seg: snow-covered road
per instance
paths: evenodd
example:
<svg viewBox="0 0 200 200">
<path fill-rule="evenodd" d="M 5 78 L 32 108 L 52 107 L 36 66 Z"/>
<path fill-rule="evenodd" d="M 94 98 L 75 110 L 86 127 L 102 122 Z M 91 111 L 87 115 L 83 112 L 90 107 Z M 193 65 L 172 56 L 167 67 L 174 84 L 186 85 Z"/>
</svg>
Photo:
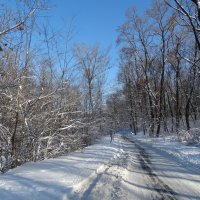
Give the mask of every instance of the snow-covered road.
<svg viewBox="0 0 200 200">
<path fill-rule="evenodd" d="M 120 135 L 115 135 L 114 141 L 110 144 L 109 138 L 104 138 L 97 144 L 90 146 L 79 152 L 75 152 L 65 156 L 36 163 L 29 163 L 8 172 L 0 176 L 0 200 L 70 200 L 115 200 L 119 199 L 126 200 L 150 200 L 196 199 L 200 199 L 200 173 L 191 168 L 185 168 L 167 154 L 158 149 L 127 136 L 118 134 Z"/>
<path fill-rule="evenodd" d="M 109 199 L 117 200 L 116 199 L 130 200 L 134 199 L 151 200 L 165 200 L 188 199 L 200 199 L 200 175 L 192 170 L 186 169 L 175 161 L 168 155 L 156 149 L 137 141 L 134 141 L 126 137 L 121 137 L 125 140 L 122 142 L 123 150 L 119 157 L 109 162 L 101 172 L 99 172 L 85 185 L 81 189 L 77 190 L 77 194 L 72 199 L 94 200 Z"/>
<path fill-rule="evenodd" d="M 137 198 L 134 199 L 162 199 L 166 200 L 181 199 L 200 199 L 200 174 L 193 169 L 186 168 L 181 165 L 173 158 L 169 154 L 162 152 L 158 149 L 152 147 L 143 143 L 136 141 L 134 143 L 133 139 L 128 139 L 124 138 L 132 143 L 134 147 L 127 147 L 127 151 L 129 151 L 132 158 L 128 167 L 131 173 L 128 173 L 129 185 L 127 185 Z M 137 173 L 139 177 L 135 179 L 136 175 Z"/>
</svg>

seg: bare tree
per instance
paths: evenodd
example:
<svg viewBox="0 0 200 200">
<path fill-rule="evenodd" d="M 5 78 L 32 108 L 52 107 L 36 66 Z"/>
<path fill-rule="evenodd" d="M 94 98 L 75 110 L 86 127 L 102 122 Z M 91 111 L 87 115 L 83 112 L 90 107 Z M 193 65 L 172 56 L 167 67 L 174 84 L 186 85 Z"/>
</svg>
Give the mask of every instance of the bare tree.
<svg viewBox="0 0 200 200">
<path fill-rule="evenodd" d="M 84 87 L 86 88 L 86 96 L 85 103 L 86 101 L 85 107 L 86 113 L 91 114 L 93 113 L 95 106 L 96 102 L 94 101 L 96 92 L 95 90 L 96 84 L 98 84 L 101 79 L 103 78 L 106 71 L 109 63 L 108 52 L 103 52 L 101 51 L 99 46 L 97 45 L 92 46 L 94 47 L 89 47 L 85 45 L 76 45 L 74 50 L 76 59 L 77 60 L 77 64 L 82 75 L 84 79 L 83 80 Z"/>
<path fill-rule="evenodd" d="M 88 136 L 89 127 L 92 123 L 94 127 L 94 124 L 98 121 L 99 121 L 97 117 L 95 120 L 95 116 L 99 113 L 101 113 L 101 109 L 103 101 L 102 102 L 103 94 L 103 89 L 105 81 L 105 73 L 109 66 L 109 62 L 108 51 L 103 51 L 101 50 L 99 45 L 95 45 L 91 47 L 88 46 L 84 44 L 77 44 L 74 49 L 74 54 L 77 62 L 77 66 L 82 77 L 81 82 L 81 91 L 83 96 L 83 100 L 82 103 L 84 107 L 85 119 L 86 125 L 84 129 L 84 131 Z"/>
<path fill-rule="evenodd" d="M 176 5 L 174 5 L 168 2 L 170 1 L 165 0 L 165 1 L 167 4 L 168 5 L 179 13 L 180 15 L 181 20 L 184 24 L 185 25 L 189 27 L 193 33 L 197 44 L 198 49 L 200 50 L 200 40 L 199 36 L 200 28 L 200 9 L 199 4 L 200 6 L 199 0 L 188 0 L 190 1 L 186 0 L 182 1 L 182 2 L 178 0 L 174 0 L 175 4 Z M 195 3 L 198 11 L 198 16 L 195 15 L 194 7 L 191 4 L 192 2 Z"/>
<path fill-rule="evenodd" d="M 193 4 L 194 2 L 197 8 L 198 14 L 198 18 L 200 21 L 200 1 L 198 0 L 192 0 Z"/>
<path fill-rule="evenodd" d="M 198 42 L 194 36 L 194 33 L 188 17 L 181 10 L 176 3 L 183 3 L 179 5 L 184 7 L 189 14 L 195 29 L 196 33 L 199 33 L 198 26 L 199 22 L 194 13 L 195 5 L 190 1 L 178 1 L 174 0 L 174 5 L 170 5 L 175 9 L 170 9 L 168 1 L 163 2 L 155 0 L 151 8 L 147 10 L 142 17 L 137 15 L 136 10 L 131 8 L 127 11 L 126 18 L 126 22 L 118 28 L 119 35 L 117 42 L 121 45 L 120 56 L 120 73 L 119 71 L 120 82 L 123 86 L 123 94 L 127 94 L 130 100 L 128 104 L 125 106 L 125 110 L 136 112 L 138 129 L 144 131 L 148 130 L 152 136 L 157 125 L 156 134 L 157 138 L 163 130 L 167 134 L 170 130 L 173 131 L 175 126 L 176 133 L 179 133 L 181 127 L 189 130 L 197 118 L 198 102 L 198 91 L 197 82 L 199 81 L 198 74 L 199 53 Z"/>
</svg>

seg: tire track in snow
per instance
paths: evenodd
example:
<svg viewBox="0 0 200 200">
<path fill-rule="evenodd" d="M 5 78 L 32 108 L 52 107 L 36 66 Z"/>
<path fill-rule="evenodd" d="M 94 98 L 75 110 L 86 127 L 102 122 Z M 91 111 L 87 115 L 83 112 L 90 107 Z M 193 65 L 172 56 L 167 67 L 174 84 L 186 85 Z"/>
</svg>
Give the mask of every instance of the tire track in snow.
<svg viewBox="0 0 200 200">
<path fill-rule="evenodd" d="M 137 157 L 140 163 L 141 168 L 148 174 L 150 181 L 150 185 L 153 187 L 157 194 L 153 196 L 152 194 L 152 198 L 154 200 L 178 200 L 175 195 L 177 195 L 175 191 L 162 181 L 153 171 L 151 167 L 151 163 L 150 156 L 145 150 L 144 148 L 137 144 L 135 142 L 124 136 L 123 135 L 123 139 L 130 142 L 134 144 L 137 149 L 139 150 L 139 155 L 138 153 Z"/>
</svg>

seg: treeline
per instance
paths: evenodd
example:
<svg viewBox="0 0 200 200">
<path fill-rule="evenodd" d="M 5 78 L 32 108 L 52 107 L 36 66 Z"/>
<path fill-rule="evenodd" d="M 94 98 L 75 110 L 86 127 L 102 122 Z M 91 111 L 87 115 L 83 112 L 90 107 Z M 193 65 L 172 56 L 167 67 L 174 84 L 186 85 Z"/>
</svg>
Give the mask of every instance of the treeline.
<svg viewBox="0 0 200 200">
<path fill-rule="evenodd" d="M 120 47 L 120 71 L 118 77 L 119 82 L 121 85 L 121 89 L 110 96 L 107 102 L 108 108 L 114 117 L 115 124 L 120 127 L 130 127 L 136 133 L 139 131 L 148 132 L 150 135 L 159 137 L 160 133 L 175 133 L 179 134 L 181 129 L 189 130 L 193 127 L 199 127 L 198 121 L 200 113 L 200 26 L 199 9 L 197 1 L 185 0 L 180 1 L 176 0 L 168 1 L 153 0 L 151 8 L 145 11 L 142 16 L 138 15 L 135 8 L 131 8 L 127 11 L 125 23 L 118 27 L 118 31 L 119 35 L 117 41 Z"/>
<path fill-rule="evenodd" d="M 56 32 L 44 25 L 49 4 L 44 1 L 25 1 L 16 1 L 16 5 L 12 8 L 5 4 L 1 4 L 0 15 L 0 119 L 0 171 L 3 172 L 9 169 L 26 162 L 39 160 L 52 157 L 81 148 L 91 142 L 92 138 L 104 132 L 103 127 L 105 115 L 103 109 L 103 96 L 105 80 L 105 74 L 109 64 L 108 50 L 102 50 L 99 45 L 90 46 L 83 44 L 72 45 L 73 30 L 72 26 L 66 33 L 61 34 Z"/>
</svg>

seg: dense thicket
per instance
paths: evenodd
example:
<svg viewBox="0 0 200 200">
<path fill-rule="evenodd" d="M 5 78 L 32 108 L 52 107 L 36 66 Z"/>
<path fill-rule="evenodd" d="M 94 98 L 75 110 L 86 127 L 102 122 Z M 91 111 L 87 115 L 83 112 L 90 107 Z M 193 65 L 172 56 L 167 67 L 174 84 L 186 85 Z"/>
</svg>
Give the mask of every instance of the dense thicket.
<svg viewBox="0 0 200 200">
<path fill-rule="evenodd" d="M 142 16 L 139 16 L 135 8 L 130 8 L 126 14 L 126 22 L 118 28 L 119 35 L 117 41 L 121 48 L 120 53 L 120 71 L 118 77 L 120 83 L 123 88 L 109 97 L 108 102 L 110 112 L 115 116 L 115 120 L 120 126 L 129 127 L 136 133 L 139 131 L 148 131 L 151 135 L 159 137 L 161 132 L 171 133 L 175 132 L 179 133 L 181 129 L 191 130 L 192 127 L 199 126 L 198 121 L 200 113 L 200 47 L 199 43 L 200 39 L 200 22 L 198 16 L 198 7 L 192 0 L 172 1 L 165 1 L 153 0 L 151 8 L 147 10 Z"/>
<path fill-rule="evenodd" d="M 102 113 L 104 80 L 106 70 L 109 63 L 108 52 L 101 50 L 100 46 L 96 45 L 90 47 L 83 44 L 79 44 L 73 45 L 70 43 L 73 36 L 73 30 L 69 29 L 66 33 L 61 34 L 54 31 L 44 25 L 48 8 L 48 4 L 43 1 L 29 1 L 16 1 L 16 5 L 12 8 L 6 5 L 1 5 L 0 14 L 0 103 L 0 171 L 4 171 L 28 161 L 35 161 L 56 156 L 64 152 L 72 151 L 90 143 L 91 139 L 99 133 L 103 131 L 102 127 L 103 121 Z"/>
</svg>

